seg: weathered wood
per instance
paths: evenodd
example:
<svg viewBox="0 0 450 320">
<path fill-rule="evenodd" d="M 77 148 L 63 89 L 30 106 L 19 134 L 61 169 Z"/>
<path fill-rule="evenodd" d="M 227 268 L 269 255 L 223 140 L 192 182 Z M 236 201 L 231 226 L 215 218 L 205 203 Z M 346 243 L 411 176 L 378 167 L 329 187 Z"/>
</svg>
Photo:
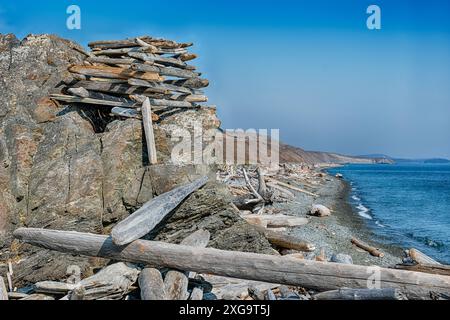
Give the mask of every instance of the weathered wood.
<svg viewBox="0 0 450 320">
<path fill-rule="evenodd" d="M 0 276 L 0 301 L 3 300 L 8 300 L 8 293 L 3 277 Z"/>
<path fill-rule="evenodd" d="M 85 289 L 84 300 L 93 300 L 111 297 L 115 298 L 122 297 L 130 292 L 132 285 L 137 281 L 139 274 L 139 270 L 137 267 L 121 262 L 119 262 L 108 266 L 101 270 L 96 274 L 83 280 L 76 284 L 76 287 L 82 287 Z M 70 293 L 64 298 L 66 299 L 70 299 Z"/>
<path fill-rule="evenodd" d="M 137 62 L 137 60 L 136 59 L 128 58 L 117 58 L 99 57 L 91 57 L 86 60 L 92 63 L 98 63 L 112 65 L 130 65 Z"/>
<path fill-rule="evenodd" d="M 169 300 L 187 300 L 189 296 L 188 289 L 189 277 L 195 278 L 194 274 L 190 276 L 184 271 L 172 270 L 168 271 L 164 280 L 165 289 L 167 296 Z M 184 239 L 180 245 L 193 247 L 198 248 L 204 248 L 208 245 L 210 238 L 210 233 L 206 230 L 198 230 Z"/>
<path fill-rule="evenodd" d="M 126 246 L 115 246 L 110 237 L 85 233 L 39 229 L 30 229 L 20 228 L 13 233 L 14 237 L 27 243 L 48 249 L 73 254 L 99 257 L 167 267 L 180 270 L 190 270 L 202 273 L 207 273 L 237 278 L 270 282 L 298 286 L 320 291 L 333 290 L 345 287 L 356 288 L 367 288 L 369 278 L 375 271 L 379 277 L 379 284 L 381 288 L 391 288 L 398 289 L 406 294 L 410 299 L 429 299 L 431 292 L 447 294 L 450 290 L 450 277 L 409 271 L 374 267 L 289 259 L 283 257 L 250 253 L 225 251 L 209 248 L 195 248 L 167 243 L 137 240 Z"/>
<path fill-rule="evenodd" d="M 203 300 L 203 289 L 199 287 L 194 287 L 190 295 L 189 300 L 196 301 L 198 301 Z"/>
<path fill-rule="evenodd" d="M 67 283 L 51 281 L 43 281 L 35 284 L 35 290 L 37 293 L 52 294 L 65 294 L 72 290 L 76 287 L 76 285 Z"/>
<path fill-rule="evenodd" d="M 316 248 L 314 244 L 304 241 L 293 236 L 284 234 L 259 227 L 253 226 L 258 230 L 264 234 L 267 239 L 271 244 L 281 248 L 297 250 L 306 252 L 310 252 L 315 250 Z"/>
<path fill-rule="evenodd" d="M 242 215 L 242 217 L 250 223 L 252 222 L 252 219 L 258 218 L 262 220 L 265 225 L 270 228 L 292 227 L 306 225 L 309 221 L 307 218 L 290 216 L 285 215 L 281 214 L 271 215 L 263 215 L 249 214 L 247 215 Z"/>
<path fill-rule="evenodd" d="M 432 258 L 426 255 L 417 249 L 411 248 L 412 249 L 408 250 L 408 255 L 412 260 L 414 262 L 418 264 L 435 265 L 441 265 L 441 264 Z"/>
<path fill-rule="evenodd" d="M 55 298 L 51 296 L 43 294 L 32 294 L 24 298 L 20 299 L 21 301 L 25 300 L 32 301 L 50 301 L 55 300 Z"/>
<path fill-rule="evenodd" d="M 158 73 L 150 72 L 140 72 L 136 71 L 126 68 L 121 67 L 101 66 L 85 66 L 77 65 L 69 68 L 69 72 L 90 76 L 103 78 L 124 79 L 135 78 L 150 81 L 157 81 L 159 82 L 165 80 Z"/>
<path fill-rule="evenodd" d="M 178 86 L 190 88 L 194 89 L 198 89 L 206 87 L 209 85 L 209 81 L 207 79 L 193 78 L 192 79 L 178 80 L 168 80 L 164 81 L 164 83 Z"/>
<path fill-rule="evenodd" d="M 266 178 L 266 179 L 271 182 L 279 185 L 292 190 L 306 194 L 314 197 L 318 197 L 318 195 L 316 194 L 305 190 L 291 185 L 280 181 L 269 177 Z"/>
<path fill-rule="evenodd" d="M 19 300 L 25 298 L 26 298 L 30 295 L 29 294 L 18 292 L 8 292 L 8 298 L 11 300 Z"/>
<path fill-rule="evenodd" d="M 136 110 L 137 109 L 123 108 L 116 107 L 111 110 L 111 114 L 122 117 L 131 118 L 142 119 L 142 117 L 141 113 Z"/>
<path fill-rule="evenodd" d="M 438 274 L 443 275 L 450 276 L 450 266 L 446 265 L 426 264 L 399 264 L 395 266 L 396 269 L 400 269 L 412 271 L 428 273 L 433 274 Z"/>
<path fill-rule="evenodd" d="M 158 269 L 152 268 L 146 268 L 140 272 L 139 279 L 138 279 L 141 295 L 141 300 L 167 300 L 167 298 L 163 279 L 161 273 Z"/>
<path fill-rule="evenodd" d="M 193 60 L 199 57 L 195 54 L 187 53 L 184 54 L 181 54 L 177 56 L 181 61 L 188 61 Z"/>
<path fill-rule="evenodd" d="M 69 92 L 76 95 L 77 97 L 94 99 L 97 100 L 102 100 L 110 102 L 117 102 L 122 103 L 126 105 L 132 105 L 133 101 L 125 97 L 116 96 L 108 94 L 102 93 L 103 92 L 90 91 L 86 89 L 81 87 L 76 87 L 78 88 L 69 88 L 68 91 Z"/>
<path fill-rule="evenodd" d="M 137 47 L 139 46 L 134 39 L 127 39 L 125 40 L 110 40 L 96 41 L 88 43 L 89 48 L 95 48 L 106 49 L 108 48 L 113 49 L 122 48 Z"/>
<path fill-rule="evenodd" d="M 313 300 L 407 300 L 406 295 L 402 293 L 399 289 L 388 288 L 380 289 L 348 289 L 344 288 L 341 289 L 319 293 L 313 296 Z"/>
<path fill-rule="evenodd" d="M 169 84 L 154 82 L 149 82 L 144 80 L 136 79 L 129 79 L 128 82 L 131 85 L 136 86 L 145 87 L 149 89 L 158 90 L 158 92 L 166 93 L 167 94 L 171 92 L 171 91 L 189 94 L 202 94 L 202 92 L 197 90 L 192 89 L 178 86 Z"/>
<path fill-rule="evenodd" d="M 69 103 L 81 103 L 97 105 L 112 107 L 116 107 L 133 108 L 137 107 L 137 105 L 133 103 L 128 103 L 112 101 L 95 99 L 89 98 L 84 98 L 65 95 L 61 95 L 54 94 L 50 95 L 51 100 L 52 99 Z"/>
<path fill-rule="evenodd" d="M 195 78 L 199 76 L 199 74 L 198 73 L 188 70 L 180 69 L 172 67 L 160 67 L 152 65 L 140 64 L 136 64 L 136 63 L 131 65 L 131 69 L 134 70 L 138 72 L 150 72 L 157 73 L 163 76 L 167 76 L 183 78 L 188 78 L 186 79 Z"/>
<path fill-rule="evenodd" d="M 190 68 L 186 63 L 180 60 L 173 58 L 160 56 L 147 53 L 135 52 L 130 52 L 129 51 L 128 56 L 144 61 L 151 64 L 155 64 L 156 63 L 168 66 L 177 67 L 182 69 L 186 69 Z"/>
<path fill-rule="evenodd" d="M 382 258 L 383 256 L 384 258 L 384 253 L 383 253 L 377 249 L 355 238 L 352 238 L 351 240 L 352 244 L 353 244 L 362 249 L 368 252 L 373 256 Z"/>
<path fill-rule="evenodd" d="M 205 185 L 208 180 L 206 176 L 191 183 L 174 189 L 151 200 L 145 204 L 137 211 L 116 225 L 112 230 L 112 238 L 115 244 L 120 245 L 125 245 L 149 233 L 157 225 L 184 200 L 192 193 Z"/>
<path fill-rule="evenodd" d="M 258 202 L 263 202 L 264 200 L 264 199 L 256 190 L 251 183 L 250 179 L 245 168 L 241 169 L 243 170 L 244 179 L 245 179 L 247 186 L 250 191 L 255 197 Z"/>
<path fill-rule="evenodd" d="M 268 190 L 265 182 L 264 175 L 260 167 L 258 167 L 257 172 L 259 184 L 258 187 L 258 193 L 265 201 L 267 203 L 271 201 L 271 197 L 272 195 Z"/>
<path fill-rule="evenodd" d="M 124 83 L 109 83 L 97 81 L 80 81 L 72 86 L 75 88 L 82 87 L 91 91 L 96 91 L 108 93 L 127 95 L 138 94 L 160 94 L 158 95 L 170 94 L 171 90 L 170 90 L 165 86 L 160 86 L 156 83 L 151 83 L 153 84 L 153 88 L 147 86 L 131 85 L 127 82 L 123 84 Z M 142 81 L 146 84 L 149 83 L 143 80 L 130 79 L 131 82 L 137 81 Z M 184 94 L 191 94 L 190 91 Z"/>
<path fill-rule="evenodd" d="M 157 164 L 157 153 L 154 132 L 153 127 L 151 106 L 149 98 L 146 98 L 142 106 L 142 117 L 143 123 L 146 139 L 147 147 L 147 151 L 149 160 L 151 165 Z"/>
</svg>

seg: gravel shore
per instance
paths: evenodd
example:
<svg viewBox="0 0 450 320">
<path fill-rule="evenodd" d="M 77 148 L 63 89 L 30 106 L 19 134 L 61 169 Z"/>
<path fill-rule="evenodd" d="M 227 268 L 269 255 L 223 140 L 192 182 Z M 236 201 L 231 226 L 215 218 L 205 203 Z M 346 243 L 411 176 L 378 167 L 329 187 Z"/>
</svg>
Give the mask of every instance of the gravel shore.
<svg viewBox="0 0 450 320">
<path fill-rule="evenodd" d="M 307 217 L 311 220 L 307 225 L 291 229 L 290 233 L 299 237 L 316 245 L 316 251 L 310 255 L 318 255 L 323 248 L 328 259 L 330 258 L 333 253 L 342 253 L 350 255 L 352 257 L 354 264 L 365 265 L 392 266 L 401 262 L 402 252 L 401 248 L 383 245 L 382 239 L 371 231 L 362 217 L 357 214 L 348 201 L 350 191 L 350 187 L 348 183 L 340 179 L 327 175 L 320 179 L 313 192 L 319 195 L 319 198 L 315 199 L 307 195 L 297 193 L 295 201 L 290 202 L 277 205 L 281 213 L 303 217 Z M 350 243 L 353 236 L 381 250 L 385 255 L 383 258 L 373 257 L 369 253 L 358 248 Z M 332 216 L 320 218 L 307 216 L 307 214 L 313 204 L 322 204 L 333 210 Z"/>
</svg>

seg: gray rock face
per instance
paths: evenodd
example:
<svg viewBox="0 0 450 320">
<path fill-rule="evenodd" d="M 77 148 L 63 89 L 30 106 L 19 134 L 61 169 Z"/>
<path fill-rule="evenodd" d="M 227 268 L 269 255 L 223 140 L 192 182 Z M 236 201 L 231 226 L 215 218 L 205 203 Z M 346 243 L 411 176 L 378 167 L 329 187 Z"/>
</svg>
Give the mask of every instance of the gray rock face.
<svg viewBox="0 0 450 320">
<path fill-rule="evenodd" d="M 149 167 L 141 122 L 133 119 L 123 121 L 108 117 L 109 110 L 86 105 L 59 105 L 46 98 L 50 92 L 58 92 L 62 83 L 71 81 L 71 76 L 67 69 L 70 64 L 79 63 L 85 58 L 82 48 L 75 43 L 49 35 L 36 36 L 32 35 L 21 41 L 11 35 L 0 35 L 0 136 L 0 273 L 4 273 L 7 260 L 13 261 L 15 285 L 44 280 L 59 280 L 65 278 L 68 265 L 79 265 L 83 276 L 90 275 L 91 268 L 106 263 L 102 260 L 77 257 L 44 250 L 21 244 L 11 238 L 12 231 L 20 226 L 82 231 L 107 234 L 115 223 L 140 207 L 154 196 L 165 192 L 178 185 L 210 172 L 210 168 L 205 166 L 192 166 L 178 167 L 169 164 L 173 143 L 170 136 L 175 127 L 192 130 L 194 122 L 200 122 L 205 130 L 218 128 L 220 124 L 213 109 L 190 110 L 165 114 L 155 125 L 155 134 L 160 165 Z M 241 220 L 231 208 L 229 202 L 230 196 L 223 187 L 214 182 L 190 196 L 174 213 L 160 233 L 152 235 L 158 239 L 177 242 L 190 233 L 201 228 L 209 230 L 212 235 L 211 245 L 219 248 L 266 252 L 270 252 L 270 246 L 264 238 Z"/>
</svg>

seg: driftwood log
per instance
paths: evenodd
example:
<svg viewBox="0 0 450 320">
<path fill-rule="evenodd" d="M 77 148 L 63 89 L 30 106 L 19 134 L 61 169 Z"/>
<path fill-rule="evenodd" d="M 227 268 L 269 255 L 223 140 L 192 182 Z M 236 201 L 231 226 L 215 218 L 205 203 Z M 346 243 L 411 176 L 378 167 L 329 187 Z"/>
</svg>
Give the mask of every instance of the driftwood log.
<svg viewBox="0 0 450 320">
<path fill-rule="evenodd" d="M 315 300 L 407 300 L 406 295 L 402 293 L 399 289 L 388 288 L 382 289 L 347 289 L 342 289 L 324 292 L 314 295 L 313 298 Z"/>
<path fill-rule="evenodd" d="M 157 164 L 157 153 L 155 139 L 152 119 L 152 115 L 151 106 L 149 98 L 146 98 L 142 106 L 142 115 L 143 125 L 145 133 L 147 146 L 147 150 L 149 161 L 151 165 Z"/>
<path fill-rule="evenodd" d="M 168 271 L 164 280 L 165 289 L 168 300 L 187 300 L 189 296 L 188 289 L 189 279 L 188 272 L 175 270 Z M 204 248 L 208 245 L 210 238 L 210 233 L 205 230 L 200 230 L 195 232 L 186 238 L 181 242 L 181 245 L 186 246 L 197 248 Z M 193 278 L 196 275 L 192 275 Z"/>
<path fill-rule="evenodd" d="M 446 276 L 377 267 L 373 267 L 289 259 L 283 257 L 251 253 L 225 251 L 208 248 L 196 248 L 159 242 L 140 240 L 135 241 L 126 246 L 116 246 L 110 237 L 86 233 L 37 229 L 20 228 L 13 233 L 14 237 L 27 243 L 49 249 L 71 254 L 90 256 L 161 266 L 181 270 L 190 270 L 201 273 L 207 273 L 243 279 L 254 280 L 298 286 L 320 291 L 333 290 L 345 287 L 352 288 L 367 288 L 368 283 L 372 282 L 371 276 L 376 275 L 379 279 L 380 288 L 391 288 L 398 289 L 404 293 L 411 299 L 430 299 L 430 292 L 446 294 L 450 293 L 450 277 Z"/>
<path fill-rule="evenodd" d="M 407 251 L 408 256 L 412 259 L 412 261 L 418 264 L 433 265 L 443 265 L 432 258 L 426 255 L 417 249 L 412 248 Z"/>
<path fill-rule="evenodd" d="M 315 245 L 302 240 L 296 237 L 273 231 L 262 227 L 254 226 L 257 230 L 264 234 L 264 235 L 271 244 L 277 247 L 284 249 L 288 249 L 297 250 L 305 252 L 310 252 L 316 249 Z"/>
<path fill-rule="evenodd" d="M 377 249 L 355 238 L 351 238 L 351 243 L 360 248 L 368 252 L 373 256 L 382 258 L 383 256 L 384 258 L 384 253 L 383 253 Z"/>
<path fill-rule="evenodd" d="M 137 211 L 119 223 L 112 229 L 112 238 L 115 244 L 120 245 L 124 245 L 142 237 L 151 231 L 171 212 L 185 199 L 192 193 L 206 184 L 209 178 L 205 176 L 189 184 L 174 189 L 151 200 L 145 204 Z"/>
<path fill-rule="evenodd" d="M 80 74 L 87 76 L 97 77 L 102 78 L 125 79 L 134 78 L 141 79 L 149 81 L 157 81 L 159 82 L 165 80 L 158 73 L 152 72 L 139 72 L 125 68 L 120 67 L 100 66 L 84 66 L 79 65 L 68 68 L 70 72 Z"/>
<path fill-rule="evenodd" d="M 3 300 L 8 300 L 8 293 L 3 277 L 0 276 L 0 301 Z"/>
<path fill-rule="evenodd" d="M 433 274 L 438 274 L 443 275 L 450 276 L 450 266 L 446 265 L 426 264 L 399 264 L 395 266 L 396 269 L 400 269 L 412 271 L 428 273 Z"/>
<path fill-rule="evenodd" d="M 146 268 L 140 272 L 138 281 L 140 289 L 141 296 L 141 300 L 167 300 L 167 298 L 163 279 L 161 273 L 158 269 L 152 268 Z"/>
</svg>

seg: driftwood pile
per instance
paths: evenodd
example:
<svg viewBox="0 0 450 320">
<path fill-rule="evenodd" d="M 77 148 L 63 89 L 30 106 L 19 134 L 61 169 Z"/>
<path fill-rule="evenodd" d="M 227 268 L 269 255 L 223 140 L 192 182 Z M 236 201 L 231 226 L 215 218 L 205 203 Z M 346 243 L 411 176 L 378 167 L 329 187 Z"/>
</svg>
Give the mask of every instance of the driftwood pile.
<svg viewBox="0 0 450 320">
<path fill-rule="evenodd" d="M 51 98 L 57 101 L 65 103 L 79 103 L 107 108 L 111 115 L 121 118 L 136 118 L 143 119 L 150 163 L 155 165 L 157 158 L 152 125 L 152 121 L 157 121 L 162 113 L 178 108 L 199 108 L 200 104 L 209 101 L 201 89 L 209 85 L 208 80 L 201 78 L 201 73 L 197 72 L 195 67 L 187 63 L 198 56 L 188 52 L 188 48 L 192 46 L 192 43 L 178 43 L 174 41 L 143 36 L 144 37 L 121 40 L 99 41 L 88 43 L 92 51 L 86 54 L 87 58 L 83 64 L 70 66 L 69 71 L 75 80 L 63 89 L 63 94 L 52 94 Z"/>
</svg>

